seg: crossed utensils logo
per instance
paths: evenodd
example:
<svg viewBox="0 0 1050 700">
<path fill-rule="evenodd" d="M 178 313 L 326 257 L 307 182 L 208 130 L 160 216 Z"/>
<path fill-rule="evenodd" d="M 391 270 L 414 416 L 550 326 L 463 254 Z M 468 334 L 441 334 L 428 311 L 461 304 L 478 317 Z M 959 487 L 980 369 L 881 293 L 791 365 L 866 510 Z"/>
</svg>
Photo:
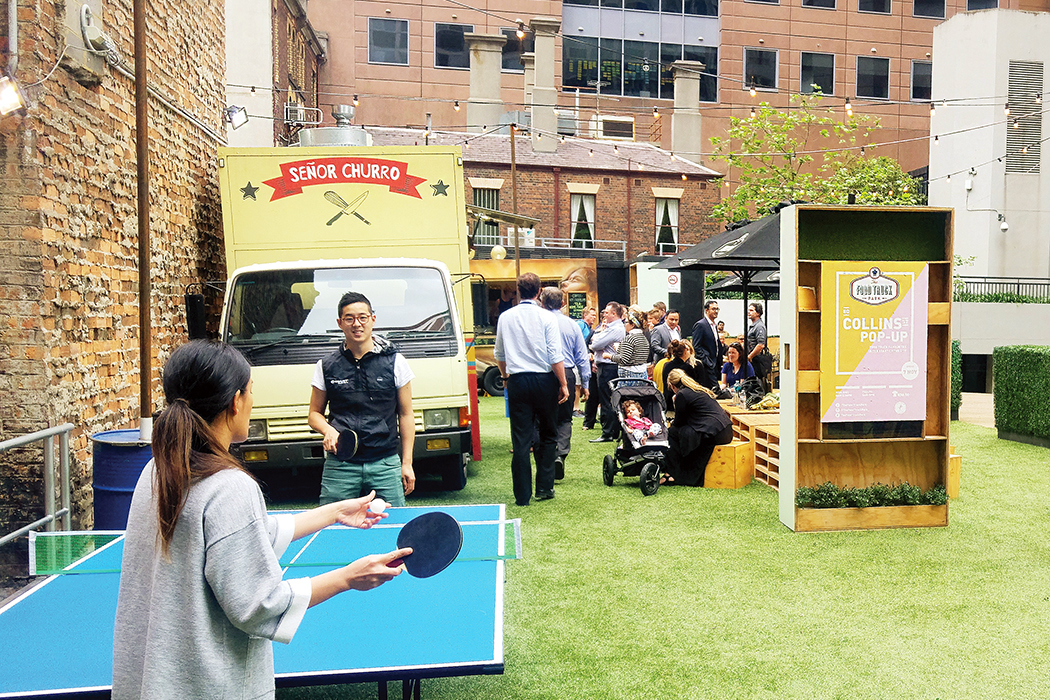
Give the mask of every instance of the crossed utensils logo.
<svg viewBox="0 0 1050 700">
<path fill-rule="evenodd" d="M 340 209 L 325 225 L 331 226 L 344 215 L 352 215 L 367 225 L 371 225 L 369 221 L 357 211 L 368 195 L 367 191 L 363 192 L 348 204 L 339 194 L 331 190 L 327 190 L 324 195 L 324 198 Z"/>
</svg>

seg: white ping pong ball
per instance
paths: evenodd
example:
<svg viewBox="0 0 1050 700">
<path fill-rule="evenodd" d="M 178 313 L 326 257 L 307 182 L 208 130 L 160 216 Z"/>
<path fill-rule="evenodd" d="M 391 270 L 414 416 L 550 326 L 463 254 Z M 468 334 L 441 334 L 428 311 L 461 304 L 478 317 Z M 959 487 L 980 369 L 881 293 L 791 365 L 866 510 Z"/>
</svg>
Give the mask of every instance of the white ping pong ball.
<svg viewBox="0 0 1050 700">
<path fill-rule="evenodd" d="M 372 513 L 376 514 L 380 514 L 384 511 L 388 504 L 382 499 L 376 498 L 369 503 L 369 509 Z"/>
</svg>

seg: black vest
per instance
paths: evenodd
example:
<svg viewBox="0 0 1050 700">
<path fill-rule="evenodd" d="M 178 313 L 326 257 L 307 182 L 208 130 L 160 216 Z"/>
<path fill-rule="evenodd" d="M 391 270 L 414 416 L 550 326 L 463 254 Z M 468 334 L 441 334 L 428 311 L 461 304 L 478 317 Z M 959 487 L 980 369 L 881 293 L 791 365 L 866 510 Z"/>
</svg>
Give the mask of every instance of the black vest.
<svg viewBox="0 0 1050 700">
<path fill-rule="evenodd" d="M 351 429 L 357 433 L 359 444 L 356 454 L 350 461 L 358 464 L 376 461 L 398 453 L 400 446 L 398 427 L 398 405 L 394 369 L 396 350 L 392 345 L 374 336 L 374 349 L 359 360 L 342 347 L 321 360 L 329 412 L 328 423 L 338 430 Z"/>
</svg>

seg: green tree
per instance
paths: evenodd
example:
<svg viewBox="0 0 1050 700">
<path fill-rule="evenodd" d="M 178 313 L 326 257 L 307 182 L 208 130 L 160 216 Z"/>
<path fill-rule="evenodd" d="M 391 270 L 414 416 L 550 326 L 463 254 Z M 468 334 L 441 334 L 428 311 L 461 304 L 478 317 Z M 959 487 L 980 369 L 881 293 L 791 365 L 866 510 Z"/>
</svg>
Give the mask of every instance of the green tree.
<svg viewBox="0 0 1050 700">
<path fill-rule="evenodd" d="M 878 119 L 863 115 L 847 114 L 843 117 L 833 109 L 821 107 L 822 94 L 791 96 L 792 108 L 780 111 L 762 102 L 749 118 L 731 117 L 727 138 L 713 137 L 714 159 L 727 163 L 738 186 L 712 210 L 712 216 L 727 223 L 763 215 L 782 201 L 797 200 L 824 203 L 846 203 L 851 192 L 863 203 L 919 204 L 921 198 L 917 185 L 892 158 L 880 157 L 865 158 L 862 152 L 872 130 L 878 127 Z"/>
</svg>

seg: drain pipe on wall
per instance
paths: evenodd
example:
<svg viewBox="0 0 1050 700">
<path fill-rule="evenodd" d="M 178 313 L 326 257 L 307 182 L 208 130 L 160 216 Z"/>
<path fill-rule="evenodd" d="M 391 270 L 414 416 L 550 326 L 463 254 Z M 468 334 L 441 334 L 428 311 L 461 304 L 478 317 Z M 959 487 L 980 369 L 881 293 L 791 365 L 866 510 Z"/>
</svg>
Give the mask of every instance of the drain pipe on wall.
<svg viewBox="0 0 1050 700">
<path fill-rule="evenodd" d="M 9 22 L 8 37 L 9 59 L 8 57 L 7 73 L 9 77 L 14 78 L 18 62 L 18 31 L 17 18 L 18 0 L 8 0 L 8 18 Z"/>
</svg>

